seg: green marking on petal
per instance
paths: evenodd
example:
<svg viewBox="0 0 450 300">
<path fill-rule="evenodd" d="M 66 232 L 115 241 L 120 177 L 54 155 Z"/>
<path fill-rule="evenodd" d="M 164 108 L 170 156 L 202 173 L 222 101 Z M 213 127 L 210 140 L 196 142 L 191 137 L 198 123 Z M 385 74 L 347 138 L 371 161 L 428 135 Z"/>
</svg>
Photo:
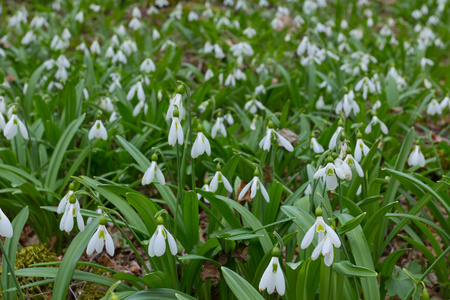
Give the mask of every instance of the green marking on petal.
<svg viewBox="0 0 450 300">
<path fill-rule="evenodd" d="M 99 239 L 105 239 L 105 234 L 104 230 L 101 230 L 99 234 Z"/>
<path fill-rule="evenodd" d="M 317 231 L 320 232 L 321 232 L 325 231 L 324 227 L 320 224 L 317 226 Z"/>
</svg>

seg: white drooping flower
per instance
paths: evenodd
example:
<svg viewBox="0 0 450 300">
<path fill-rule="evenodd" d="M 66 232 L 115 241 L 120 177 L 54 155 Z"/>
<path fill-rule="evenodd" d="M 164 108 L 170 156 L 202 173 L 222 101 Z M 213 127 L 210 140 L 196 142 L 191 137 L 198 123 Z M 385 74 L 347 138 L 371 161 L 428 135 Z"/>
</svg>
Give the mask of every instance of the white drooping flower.
<svg viewBox="0 0 450 300">
<path fill-rule="evenodd" d="M 0 210 L 0 236 L 6 237 L 7 238 L 11 238 L 13 235 L 13 229 L 10 221 L 6 215 L 5 215 L 1 209 Z"/>
<path fill-rule="evenodd" d="M 261 292 L 267 288 L 267 293 L 272 294 L 276 290 L 279 295 L 282 296 L 285 294 L 285 280 L 282 269 L 279 262 L 278 254 L 273 256 L 268 266 L 262 276 L 259 285 L 259 291 Z M 272 251 L 273 255 L 276 249 L 280 249 L 276 248 Z"/>
<path fill-rule="evenodd" d="M 90 240 L 87 247 L 86 252 L 89 256 L 96 250 L 100 254 L 103 250 L 104 246 L 106 246 L 106 251 L 110 256 L 114 256 L 114 252 L 115 250 L 113 241 L 111 236 L 107 230 L 105 226 L 107 224 L 106 217 L 102 216 L 99 221 L 99 227 Z"/>
<path fill-rule="evenodd" d="M 265 135 L 259 144 L 259 147 L 266 151 L 270 151 L 271 143 L 272 140 L 276 140 L 278 138 L 281 144 L 287 151 L 291 152 L 295 149 L 294 148 L 290 142 L 276 131 L 273 128 L 273 124 L 270 120 Z"/>
<path fill-rule="evenodd" d="M 248 191 L 250 189 L 251 192 L 250 196 L 253 200 L 255 197 L 258 189 L 260 191 L 267 203 L 268 201 L 269 203 L 270 199 L 268 194 L 263 184 L 259 178 L 259 171 L 257 167 L 255 170 L 253 179 L 243 188 L 239 194 L 238 199 L 238 200 L 242 200 L 242 199 Z"/>
<path fill-rule="evenodd" d="M 67 204 L 69 204 L 69 202 L 70 198 L 73 193 L 74 185 L 72 182 L 69 186 L 69 189 L 65 196 L 62 198 L 59 204 L 57 209 L 57 213 L 60 214 L 64 212 Z"/>
<path fill-rule="evenodd" d="M 165 179 L 163 174 L 158 166 L 157 161 L 158 157 L 155 153 L 152 156 L 152 161 L 150 166 L 145 173 L 142 179 L 142 185 L 146 185 L 150 184 L 153 180 L 156 173 L 156 177 L 158 181 L 161 185 L 165 185 Z"/>
<path fill-rule="evenodd" d="M 324 148 L 319 144 L 315 137 L 311 137 L 311 139 L 310 144 L 311 150 L 312 148 L 315 153 L 320 153 L 324 152 Z"/>
<path fill-rule="evenodd" d="M 169 132 L 168 141 L 169 145 L 174 146 L 178 142 L 179 145 L 183 145 L 184 140 L 184 136 L 183 129 L 180 122 L 178 109 L 177 108 L 173 111 L 173 115 L 171 127 Z"/>
<path fill-rule="evenodd" d="M 23 122 L 18 118 L 16 113 L 15 108 L 12 110 L 12 114 L 9 120 L 4 127 L 3 132 L 4 130 L 4 135 L 6 139 L 10 140 L 16 136 L 19 130 L 21 134 L 24 139 L 28 140 L 28 132 Z"/>
<path fill-rule="evenodd" d="M 326 184 L 326 189 L 332 191 L 330 190 L 335 190 L 338 184 L 337 178 L 336 175 L 341 179 L 345 179 L 345 175 L 344 171 L 340 168 L 338 168 L 331 162 L 329 162 L 325 167 L 321 168 L 314 174 L 314 178 L 317 179 L 321 177 L 323 178 L 323 180 Z"/>
<path fill-rule="evenodd" d="M 202 186 L 201 190 L 204 191 L 210 191 L 209 186 L 210 185 L 206 183 Z M 198 200 L 201 200 L 202 196 L 201 194 L 197 193 L 197 196 Z M 204 199 L 205 203 L 211 203 L 208 200 Z"/>
<path fill-rule="evenodd" d="M 334 256 L 334 252 L 333 245 L 337 248 L 341 247 L 341 243 L 339 238 L 335 231 L 328 225 L 324 221 L 322 215 L 322 209 L 319 207 L 316 211 L 317 218 L 315 222 L 311 228 L 307 231 L 302 241 L 301 246 L 302 249 L 306 249 L 311 243 L 313 239 L 316 231 L 318 234 L 318 244 L 314 250 L 311 257 L 313 260 L 317 259 L 321 252 L 325 256 L 325 263 L 328 267 L 332 264 Z"/>
<path fill-rule="evenodd" d="M 101 120 L 96 120 L 89 133 L 89 137 L 88 135 L 89 140 L 91 140 L 95 138 L 100 139 L 106 140 L 107 138 L 107 133 L 106 129 L 103 124 Z"/>
<path fill-rule="evenodd" d="M 365 133 L 368 134 L 371 132 L 372 128 L 373 125 L 377 124 L 381 125 L 380 126 L 381 131 L 385 134 L 388 134 L 388 129 L 386 125 L 376 116 L 373 116 L 372 119 L 367 126 L 365 130 Z"/>
<path fill-rule="evenodd" d="M 170 102 L 168 110 L 166 116 L 166 120 L 168 120 L 171 118 L 173 118 L 173 112 L 175 108 L 177 108 L 179 113 L 179 118 L 182 119 L 183 119 L 184 113 L 182 103 L 182 95 L 177 93 L 175 96 L 170 99 Z"/>
<path fill-rule="evenodd" d="M 362 135 L 359 133 L 358 132 L 354 156 L 357 161 L 360 162 L 362 158 L 362 155 L 363 153 L 365 157 L 369 152 L 370 150 L 368 146 L 367 147 L 362 139 Z"/>
<path fill-rule="evenodd" d="M 213 126 L 212 128 L 211 135 L 213 139 L 215 138 L 218 132 L 220 132 L 221 133 L 223 137 L 225 137 L 227 136 L 227 132 L 225 127 L 224 125 L 223 118 L 222 116 L 218 116 L 216 122 Z"/>
<path fill-rule="evenodd" d="M 127 100 L 129 101 L 134 98 L 135 94 L 137 94 L 137 97 L 139 101 L 145 101 L 145 93 L 142 84 L 143 83 L 139 80 L 132 86 L 127 95 Z"/>
<path fill-rule="evenodd" d="M 85 226 L 84 225 L 84 221 L 81 215 L 80 210 L 80 206 L 78 200 L 74 197 L 76 196 L 71 195 L 69 198 L 69 203 L 66 205 L 64 213 L 60 222 L 60 230 L 63 231 L 63 230 L 67 232 L 68 234 L 73 228 L 74 223 L 72 218 L 76 217 L 77 219 L 77 224 L 80 231 L 84 231 Z"/>
<path fill-rule="evenodd" d="M 446 96 L 442 101 L 440 104 L 441 110 L 443 110 L 448 107 L 450 107 L 450 100 L 449 96 Z M 1 108 L 0 111 L 1 113 Z"/>
<path fill-rule="evenodd" d="M 333 150 L 336 146 L 340 132 L 343 130 L 343 124 L 339 120 L 338 126 L 336 130 L 332 136 L 329 143 L 329 150 Z"/>
<path fill-rule="evenodd" d="M 206 136 L 200 131 L 199 131 L 197 135 L 196 139 L 192 147 L 191 154 L 192 158 L 196 158 L 206 152 L 206 153 L 209 157 L 211 154 L 211 149 L 210 144 Z"/>
<path fill-rule="evenodd" d="M 227 122 L 229 126 L 232 126 L 234 124 L 234 120 L 232 114 L 230 113 L 228 113 L 224 115 L 224 118 Z"/>
<path fill-rule="evenodd" d="M 414 149 L 411 153 L 408 159 L 408 165 L 411 166 L 417 166 L 424 167 L 425 165 L 425 158 L 423 154 L 420 149 L 420 145 L 415 145 Z"/>
<path fill-rule="evenodd" d="M 112 63 L 120 62 L 124 64 L 128 63 L 127 62 L 127 59 L 123 52 L 121 51 L 123 50 L 118 50 L 114 55 L 112 58 Z"/>
<path fill-rule="evenodd" d="M 210 187 L 209 188 L 212 193 L 213 191 L 213 193 L 217 191 L 219 182 L 220 183 L 223 183 L 224 187 L 228 190 L 228 192 L 232 193 L 233 190 L 231 185 L 228 180 L 222 173 L 220 170 L 220 165 L 218 164 L 216 168 L 216 172 L 210 183 Z"/>
<path fill-rule="evenodd" d="M 90 48 L 90 52 L 94 53 L 95 54 L 99 54 L 97 55 L 101 54 L 101 50 L 100 45 L 98 41 L 99 40 L 94 40 L 92 43 Z"/>
<path fill-rule="evenodd" d="M 257 111 L 259 107 L 260 110 L 264 110 L 265 108 L 263 104 L 259 101 L 255 99 L 251 99 L 244 105 L 244 109 L 248 111 L 252 114 L 255 114 Z"/>
<path fill-rule="evenodd" d="M 84 22 L 84 15 L 83 11 L 79 11 L 75 16 L 75 18 L 74 18 L 77 22 L 82 23 Z"/>
<path fill-rule="evenodd" d="M 346 117 L 348 117 L 352 111 L 355 115 L 359 113 L 360 109 L 357 103 L 354 99 L 354 93 L 355 92 L 351 91 L 349 93 L 344 95 L 343 100 L 339 101 L 336 107 L 336 114 L 339 114 L 339 111 L 343 111 Z"/>
<path fill-rule="evenodd" d="M 177 246 L 175 240 L 168 230 L 164 227 L 163 222 L 164 222 L 162 217 L 158 215 L 157 220 L 157 227 L 155 232 L 150 240 L 148 251 L 151 258 L 155 256 L 160 257 L 165 253 L 166 249 L 166 239 L 168 243 L 170 251 L 172 255 L 177 255 Z"/>
<path fill-rule="evenodd" d="M 344 161 L 340 158 L 336 158 L 334 161 L 334 164 L 336 168 L 342 170 L 345 179 L 350 181 L 352 178 L 352 173 L 349 165 Z"/>
<path fill-rule="evenodd" d="M 112 112 L 114 111 L 114 106 L 110 97 L 102 96 L 99 101 L 99 107 L 111 113 Z"/>
<path fill-rule="evenodd" d="M 434 65 L 434 62 L 430 59 L 423 57 L 422 57 L 420 62 L 422 70 L 424 70 L 425 69 L 427 65 L 432 66 Z"/>
<path fill-rule="evenodd" d="M 436 99 L 432 99 L 432 100 L 429 104 L 427 110 L 427 114 L 431 115 L 432 116 L 436 115 L 436 114 L 440 115 L 442 114 L 442 110 L 441 106 L 437 100 Z"/>
<path fill-rule="evenodd" d="M 360 177 L 364 177 L 364 173 L 360 165 L 356 159 L 354 159 L 354 158 L 351 154 L 347 154 L 344 160 L 344 161 L 349 167 L 354 166 L 357 172 Z"/>
<path fill-rule="evenodd" d="M 366 76 L 359 80 L 355 86 L 355 91 L 359 91 L 362 90 L 364 100 L 368 99 L 367 98 L 368 93 L 370 90 L 370 93 L 376 93 L 376 85 Z"/>
<path fill-rule="evenodd" d="M 142 110 L 142 109 L 144 110 L 144 114 L 147 114 L 148 108 L 148 104 L 143 101 L 139 101 L 137 105 L 134 107 L 133 112 L 133 116 L 136 117 Z"/>
<path fill-rule="evenodd" d="M 153 61 L 149 58 L 147 58 L 141 63 L 140 67 L 140 71 L 143 72 L 147 73 L 154 72 L 156 69 L 156 67 Z"/>
</svg>

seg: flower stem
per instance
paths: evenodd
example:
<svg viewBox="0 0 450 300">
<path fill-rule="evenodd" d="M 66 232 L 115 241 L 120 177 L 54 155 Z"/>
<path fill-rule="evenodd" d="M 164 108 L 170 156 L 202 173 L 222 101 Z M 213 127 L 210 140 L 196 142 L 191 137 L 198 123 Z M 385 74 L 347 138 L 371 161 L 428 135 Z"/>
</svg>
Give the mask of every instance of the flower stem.
<svg viewBox="0 0 450 300">
<path fill-rule="evenodd" d="M 91 162 L 92 146 L 92 140 L 90 140 L 89 145 L 89 152 L 88 163 L 87 174 L 86 172 L 88 178 L 90 176 Z"/>
<path fill-rule="evenodd" d="M 178 212 L 181 201 L 182 191 L 182 172 L 180 169 L 180 154 L 179 145 L 177 142 L 176 147 L 177 163 L 178 183 L 177 199 L 175 215 L 174 217 L 175 223 L 174 234 L 176 237 L 177 233 L 177 225 L 179 220 L 178 219 Z"/>
<path fill-rule="evenodd" d="M 19 282 L 18 281 L 14 271 L 14 267 L 11 263 L 1 241 L 0 242 L 0 249 L 3 255 L 3 259 L 4 259 L 9 269 L 15 285 L 17 290 L 18 295 L 21 300 L 25 300 L 25 299 L 22 293 Z M 2 275 L 6 276 L 8 275 L 4 274 Z M 2 286 L 2 290 L 3 292 L 3 288 Z"/>
</svg>

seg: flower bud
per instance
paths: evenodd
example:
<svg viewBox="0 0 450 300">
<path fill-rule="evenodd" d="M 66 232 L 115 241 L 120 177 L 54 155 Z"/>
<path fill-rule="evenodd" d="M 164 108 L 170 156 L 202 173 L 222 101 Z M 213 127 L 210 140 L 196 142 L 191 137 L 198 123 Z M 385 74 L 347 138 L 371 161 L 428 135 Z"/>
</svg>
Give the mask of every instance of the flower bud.
<svg viewBox="0 0 450 300">
<path fill-rule="evenodd" d="M 75 183 L 73 182 L 72 181 L 69 185 L 69 190 L 74 190 L 75 188 Z"/>
<path fill-rule="evenodd" d="M 184 87 L 181 83 L 177 88 L 177 93 L 182 94 L 184 90 Z"/>
<path fill-rule="evenodd" d="M 362 135 L 360 131 L 358 131 L 357 135 L 357 139 L 362 139 Z"/>
<path fill-rule="evenodd" d="M 259 177 L 260 173 L 259 169 L 260 168 L 256 167 L 254 172 L 254 176 L 255 176 Z"/>
<path fill-rule="evenodd" d="M 17 111 L 16 107 L 13 107 L 12 111 L 12 115 L 13 114 L 17 115 Z"/>
<path fill-rule="evenodd" d="M 102 115 L 102 112 L 100 111 L 98 111 L 96 115 L 96 120 L 100 120 Z"/>
<path fill-rule="evenodd" d="M 197 131 L 200 132 L 204 131 L 203 130 L 203 127 L 199 122 L 197 126 Z"/>
<path fill-rule="evenodd" d="M 338 126 L 343 127 L 344 125 L 343 120 L 340 118 L 338 122 Z"/>
<path fill-rule="evenodd" d="M 273 127 L 274 129 L 274 123 L 270 120 L 269 119 L 267 126 L 272 129 Z"/>
<path fill-rule="evenodd" d="M 216 166 L 216 171 L 221 171 L 221 167 L 219 162 Z"/>
<path fill-rule="evenodd" d="M 158 156 L 155 152 L 151 157 L 152 162 L 153 161 L 157 161 L 158 160 Z"/>
<path fill-rule="evenodd" d="M 330 163 L 332 163 L 334 160 L 332 156 L 330 154 L 327 158 L 327 162 Z"/>
<path fill-rule="evenodd" d="M 74 196 L 70 196 L 69 201 L 69 203 L 74 204 L 76 203 L 76 198 Z"/>
</svg>

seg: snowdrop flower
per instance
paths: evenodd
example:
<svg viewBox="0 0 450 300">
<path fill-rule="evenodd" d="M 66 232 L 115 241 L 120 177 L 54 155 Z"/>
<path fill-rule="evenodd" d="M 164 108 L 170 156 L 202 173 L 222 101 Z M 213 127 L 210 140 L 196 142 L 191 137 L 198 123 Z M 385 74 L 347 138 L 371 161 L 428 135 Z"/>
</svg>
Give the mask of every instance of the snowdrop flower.
<svg viewBox="0 0 450 300">
<path fill-rule="evenodd" d="M 143 72 L 147 73 L 154 72 L 156 69 L 156 67 L 153 61 L 149 58 L 147 58 L 141 63 L 140 67 L 140 71 Z"/>
<path fill-rule="evenodd" d="M 352 174 L 349 164 L 344 161 L 340 158 L 339 157 L 334 160 L 334 165 L 336 169 L 340 169 L 345 177 L 343 178 L 350 181 L 352 178 Z M 343 151 L 344 153 L 346 152 L 344 151 Z"/>
<path fill-rule="evenodd" d="M 225 137 L 227 136 L 227 132 L 225 127 L 224 125 L 223 118 L 220 113 L 219 113 L 215 124 L 214 124 L 212 128 L 211 135 L 213 139 L 215 138 L 218 132 L 220 132 L 221 133 L 223 137 Z"/>
<path fill-rule="evenodd" d="M 325 167 L 321 168 L 314 174 L 314 178 L 317 179 L 321 177 L 323 178 L 323 180 L 326 184 L 326 189 L 332 191 L 330 190 L 335 190 L 338 184 L 337 178 L 336 175 L 341 179 L 345 179 L 345 175 L 344 171 L 340 168 L 338 168 L 332 163 L 334 159 L 330 158 L 328 163 Z"/>
<path fill-rule="evenodd" d="M 360 177 L 364 177 L 364 173 L 360 165 L 356 159 L 350 154 L 351 151 L 349 147 L 347 150 L 347 154 L 344 160 L 344 164 L 345 162 L 349 167 L 354 166 L 357 172 Z"/>
<path fill-rule="evenodd" d="M 145 173 L 142 179 L 142 185 L 146 185 L 151 184 L 155 176 L 155 174 L 158 181 L 161 185 L 165 185 L 165 179 L 163 174 L 157 164 L 158 157 L 156 153 L 155 153 L 151 156 L 152 161 L 150 166 Z"/>
<path fill-rule="evenodd" d="M 254 114 L 256 113 L 258 108 L 262 110 L 266 109 L 265 108 L 263 104 L 257 100 L 256 99 L 252 99 L 245 103 L 244 109 L 248 111 L 252 114 Z"/>
<path fill-rule="evenodd" d="M 430 59 L 423 57 L 422 57 L 420 62 L 422 70 L 424 70 L 427 65 L 432 66 L 434 65 L 434 62 Z"/>
<path fill-rule="evenodd" d="M 131 88 L 128 93 L 127 96 L 127 100 L 129 101 L 134 98 L 135 94 L 137 94 L 137 97 L 139 101 L 145 101 L 145 93 L 142 86 L 142 82 L 141 81 L 137 81 Z"/>
<path fill-rule="evenodd" d="M 267 293 L 271 294 L 276 290 L 279 295 L 282 296 L 285 294 L 285 280 L 278 256 L 280 255 L 280 249 L 276 246 L 272 251 L 272 258 L 268 266 L 264 272 L 261 278 L 259 285 L 259 291 L 261 292 L 267 288 Z"/>
<path fill-rule="evenodd" d="M 5 215 L 1 209 L 0 210 L 0 236 L 2 236 L 6 238 L 11 238 L 13 235 L 13 229 L 10 221 L 6 215 Z"/>
<path fill-rule="evenodd" d="M 355 115 L 359 113 L 360 109 L 357 103 L 354 99 L 354 93 L 351 89 L 348 94 L 345 94 L 342 100 L 338 102 L 337 106 L 336 107 L 336 114 L 339 114 L 339 111 L 343 111 L 346 117 L 348 117 L 352 111 L 352 109 Z"/>
<path fill-rule="evenodd" d="M 367 98 L 368 93 L 370 90 L 370 93 L 376 93 L 376 87 L 374 83 L 366 76 L 359 81 L 357 83 L 355 87 L 355 91 L 359 91 L 362 89 L 363 93 L 363 97 L 365 101 Z"/>
<path fill-rule="evenodd" d="M 256 123 L 258 120 L 259 116 L 256 114 L 255 114 L 250 124 L 250 129 L 254 131 L 255 129 L 256 131 Z"/>
<path fill-rule="evenodd" d="M 333 150 L 336 146 L 338 139 L 338 138 L 340 134 L 343 129 L 343 125 L 344 125 L 342 120 L 340 119 L 338 122 L 338 126 L 336 130 L 332 136 L 329 143 L 329 150 Z M 344 132 L 341 133 L 344 134 Z"/>
<path fill-rule="evenodd" d="M 183 129 L 180 122 L 179 115 L 179 111 L 176 107 L 173 111 L 173 115 L 172 122 L 168 138 L 168 144 L 174 147 L 178 140 L 178 145 L 183 145 L 184 140 L 184 136 Z"/>
<path fill-rule="evenodd" d="M 173 111 L 177 108 L 179 112 L 180 117 L 178 118 L 183 119 L 184 112 L 183 114 L 182 99 L 182 95 L 178 93 L 176 95 L 170 99 L 170 102 L 168 110 L 166 116 L 166 120 L 168 120 L 171 118 L 173 118 Z"/>
<path fill-rule="evenodd" d="M 134 107 L 133 112 L 133 116 L 135 117 L 141 113 L 142 109 L 144 110 L 144 114 L 147 114 L 148 108 L 148 104 L 143 101 L 139 101 L 137 105 Z"/>
<path fill-rule="evenodd" d="M 160 39 L 161 36 L 158 30 L 157 29 L 153 29 L 152 34 L 152 39 L 155 41 L 159 39 Z"/>
<path fill-rule="evenodd" d="M 316 260 L 319 256 L 321 252 L 324 257 L 324 262 L 326 266 L 331 266 L 332 262 L 333 264 L 334 256 L 333 241 L 330 234 L 327 232 L 324 237 L 323 233 L 319 233 L 319 237 L 318 244 L 314 250 L 311 256 L 311 260 Z M 334 245 L 337 247 L 339 246 Z"/>
<path fill-rule="evenodd" d="M 24 139 L 28 140 L 28 132 L 24 124 L 17 116 L 17 111 L 14 107 L 12 110 L 12 114 L 9 120 L 4 127 L 3 132 L 4 130 L 4 136 L 9 140 L 10 140 L 15 137 L 19 128 L 19 130 L 21 134 Z"/>
<path fill-rule="evenodd" d="M 205 183 L 202 187 L 201 190 L 204 191 L 208 191 L 206 192 L 210 191 L 209 186 L 209 185 L 206 181 Z M 201 194 L 197 193 L 197 196 L 198 200 L 201 200 L 202 196 Z M 205 203 L 211 203 L 208 200 L 204 199 Z"/>
<path fill-rule="evenodd" d="M 0 96 L 0 113 L 4 114 L 6 112 L 6 108 L 5 101 L 3 96 Z"/>
<path fill-rule="evenodd" d="M 285 138 L 273 129 L 274 125 L 273 125 L 272 121 L 269 121 L 265 136 L 263 138 L 259 143 L 259 147 L 266 151 L 270 151 L 271 143 L 272 139 L 277 139 L 278 136 L 279 141 L 282 145 L 287 151 L 291 152 L 295 149 L 294 148 L 290 142 Z"/>
<path fill-rule="evenodd" d="M 202 127 L 199 123 L 198 128 L 198 133 L 195 141 L 192 147 L 191 154 L 192 158 L 196 158 L 206 152 L 206 153 L 209 157 L 211 154 L 211 149 L 210 144 L 207 138 L 202 132 Z"/>
<path fill-rule="evenodd" d="M 85 226 L 84 225 L 84 221 L 81 215 L 80 210 L 80 206 L 78 201 L 73 195 L 69 197 L 69 203 L 66 205 L 64 214 L 62 217 L 60 224 L 60 230 L 63 231 L 63 230 L 67 232 L 68 234 L 73 228 L 73 218 L 76 217 L 77 219 L 77 224 L 80 231 L 84 231 Z"/>
<path fill-rule="evenodd" d="M 302 241 L 301 245 L 301 249 L 306 249 L 311 243 L 314 237 L 314 233 L 317 232 L 319 236 L 319 245 L 323 237 L 325 231 L 328 237 L 332 244 L 339 248 L 341 245 L 340 239 L 334 230 L 328 225 L 324 221 L 322 216 L 323 214 L 322 208 L 318 207 L 315 212 L 317 217 L 315 222 L 306 233 Z"/>
<path fill-rule="evenodd" d="M 110 45 L 107 49 L 105 55 L 106 58 L 113 58 L 115 54 L 114 49 L 112 45 Z"/>
<path fill-rule="evenodd" d="M 230 73 L 227 77 L 224 84 L 225 86 L 229 86 L 234 87 L 236 86 L 236 80 L 233 73 Z"/>
<path fill-rule="evenodd" d="M 197 18 L 199 18 L 197 13 L 193 11 L 190 11 L 189 15 L 188 13 L 188 21 L 191 22 L 197 20 L 199 19 Z"/>
<path fill-rule="evenodd" d="M 99 107 L 111 113 L 112 112 L 114 111 L 114 106 L 112 102 L 110 97 L 106 97 L 102 96 L 99 101 Z"/>
<path fill-rule="evenodd" d="M 142 25 L 140 20 L 137 18 L 135 17 L 129 22 L 128 27 L 134 30 L 135 31 L 139 29 Z"/>
<path fill-rule="evenodd" d="M 27 45 L 36 40 L 36 36 L 32 30 L 31 30 L 27 32 L 22 39 L 21 42 L 22 45 Z"/>
<path fill-rule="evenodd" d="M 372 128 L 373 125 L 377 124 L 381 125 L 380 126 L 381 131 L 385 134 L 388 134 L 388 129 L 386 125 L 376 116 L 373 116 L 372 119 L 367 126 L 365 130 L 365 133 L 368 134 L 371 132 Z"/>
<path fill-rule="evenodd" d="M 73 193 L 74 188 L 74 184 L 73 182 L 69 185 L 69 189 L 65 196 L 62 198 L 59 204 L 57 209 L 57 213 L 60 214 L 64 212 L 67 204 L 69 203 L 70 198 Z"/>
<path fill-rule="evenodd" d="M 424 167 L 425 165 L 425 158 L 422 152 L 421 153 L 420 145 L 418 144 L 416 144 L 408 159 L 408 165 L 411 166 L 417 166 Z"/>
<path fill-rule="evenodd" d="M 0 113 L 0 129 L 3 130 L 5 128 L 6 122 L 2 113 Z"/>
<path fill-rule="evenodd" d="M 95 12 L 99 12 L 101 8 L 101 6 L 99 5 L 94 4 L 90 4 L 89 8 L 93 11 Z"/>
<path fill-rule="evenodd" d="M 450 107 L 450 99 L 447 95 L 440 104 L 441 110 L 443 110 L 447 107 Z M 2 111 L 0 106 L 0 113 Z M 0 104 L 1 106 L 1 98 L 0 100 Z"/>
<path fill-rule="evenodd" d="M 86 252 L 87 255 L 91 255 L 95 249 L 100 254 L 103 250 L 104 246 L 106 246 L 106 251 L 110 256 L 114 256 L 114 244 L 111 236 L 107 230 L 105 226 L 107 223 L 106 217 L 102 216 L 99 221 L 99 227 L 90 240 L 87 247 Z"/>
<path fill-rule="evenodd" d="M 228 190 L 228 192 L 232 193 L 233 190 L 232 187 L 226 177 L 222 174 L 221 170 L 220 163 L 216 165 L 216 172 L 210 183 L 209 189 L 213 193 L 217 191 L 219 182 L 220 183 L 223 183 L 224 187 Z"/>
<path fill-rule="evenodd" d="M 432 99 L 432 100 L 429 104 L 427 110 L 427 114 L 431 115 L 432 116 L 436 115 L 436 114 L 440 115 L 442 114 L 442 110 L 441 106 L 437 100 L 436 99 Z"/>
<path fill-rule="evenodd" d="M 165 253 L 166 249 L 166 239 L 168 243 L 170 251 L 172 255 L 177 255 L 177 248 L 176 241 L 170 233 L 164 226 L 164 221 L 162 217 L 158 216 L 156 220 L 157 226 L 156 230 L 152 237 L 151 237 L 148 250 L 150 257 L 155 257 L 153 256 L 161 257 Z"/>
<path fill-rule="evenodd" d="M 252 180 L 243 188 L 239 194 L 238 199 L 238 200 L 242 200 L 242 199 L 248 191 L 250 188 L 251 192 L 250 196 L 252 199 L 256 197 L 257 190 L 260 190 L 266 202 L 269 202 L 270 200 L 268 193 L 263 184 L 259 178 L 260 173 L 258 167 L 257 167 L 254 172 L 254 176 Z"/>
<path fill-rule="evenodd" d="M 127 62 L 127 58 L 126 57 L 121 50 L 118 50 L 114 56 L 112 58 L 112 63 L 120 62 L 124 64 L 128 63 Z"/>
<path fill-rule="evenodd" d="M 97 119 L 90 131 L 88 136 L 89 140 L 91 140 L 95 138 L 100 139 L 106 140 L 107 138 L 107 133 L 106 129 L 103 124 L 101 120 Z"/>
<path fill-rule="evenodd" d="M 311 139 L 310 144 L 311 150 L 312 148 L 315 153 L 320 153 L 324 152 L 324 148 L 319 144 L 315 137 L 311 137 Z"/>
<path fill-rule="evenodd" d="M 369 152 L 371 150 L 366 146 L 362 139 L 362 136 L 360 132 L 358 132 L 357 136 L 357 140 L 355 150 L 355 156 L 356 161 L 360 162 L 362 157 L 362 155 L 363 153 L 365 157 Z"/>
<path fill-rule="evenodd" d="M 91 45 L 90 50 L 92 53 L 99 54 L 101 53 L 101 50 L 98 40 L 94 40 Z"/>
<path fill-rule="evenodd" d="M 251 39 L 252 38 L 256 35 L 256 30 L 250 27 L 246 28 L 243 32 L 243 34 L 247 36 L 247 37 Z"/>
<path fill-rule="evenodd" d="M 84 21 L 84 13 L 81 11 L 77 13 L 75 17 L 75 20 L 79 23 L 83 23 Z"/>
</svg>

